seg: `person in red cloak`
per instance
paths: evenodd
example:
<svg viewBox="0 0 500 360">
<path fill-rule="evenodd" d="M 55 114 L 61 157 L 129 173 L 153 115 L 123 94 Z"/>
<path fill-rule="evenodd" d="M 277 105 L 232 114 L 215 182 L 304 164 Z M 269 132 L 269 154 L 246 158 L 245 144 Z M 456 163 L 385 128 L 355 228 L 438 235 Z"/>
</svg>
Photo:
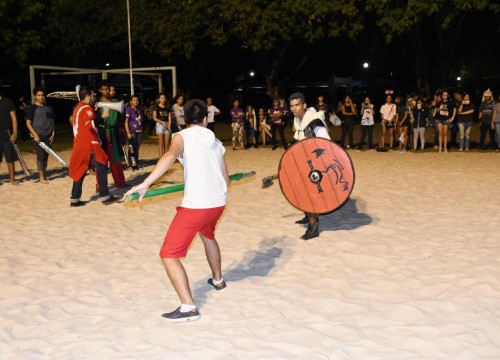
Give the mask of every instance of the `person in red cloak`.
<svg viewBox="0 0 500 360">
<path fill-rule="evenodd" d="M 73 180 L 70 205 L 72 207 L 84 206 L 87 202 L 81 200 L 83 182 L 87 171 L 90 166 L 94 168 L 97 175 L 99 186 L 99 200 L 106 205 L 111 204 L 119 199 L 109 194 L 107 176 L 108 171 L 107 162 L 107 155 L 103 149 L 97 133 L 97 121 L 94 107 L 96 100 L 95 93 L 86 87 L 82 87 L 78 94 L 80 101 L 73 111 L 73 122 L 74 144 L 69 166 L 69 175 Z M 109 117 L 109 113 L 106 109 L 101 118 Z"/>
</svg>

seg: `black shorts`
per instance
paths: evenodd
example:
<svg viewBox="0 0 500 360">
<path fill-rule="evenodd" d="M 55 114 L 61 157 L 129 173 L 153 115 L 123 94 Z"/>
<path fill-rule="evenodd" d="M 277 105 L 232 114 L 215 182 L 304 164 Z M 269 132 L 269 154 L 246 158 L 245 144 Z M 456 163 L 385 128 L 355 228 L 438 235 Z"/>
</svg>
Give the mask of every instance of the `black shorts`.
<svg viewBox="0 0 500 360">
<path fill-rule="evenodd" d="M 1 162 L 4 156 L 7 163 L 13 163 L 16 159 L 17 161 L 17 156 L 15 156 L 15 153 L 11 142 L 7 139 L 8 140 L 2 139 L 0 137 L 0 160 Z"/>
</svg>

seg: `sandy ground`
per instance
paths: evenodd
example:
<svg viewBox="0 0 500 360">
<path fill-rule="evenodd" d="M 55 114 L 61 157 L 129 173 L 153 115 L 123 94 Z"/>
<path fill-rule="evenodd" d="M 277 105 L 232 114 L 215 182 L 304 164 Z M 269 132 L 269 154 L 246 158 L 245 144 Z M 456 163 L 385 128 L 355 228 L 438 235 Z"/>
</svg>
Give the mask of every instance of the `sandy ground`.
<svg viewBox="0 0 500 360">
<path fill-rule="evenodd" d="M 231 184 L 228 206 L 216 232 L 222 250 L 224 276 L 229 287 L 219 293 L 206 283 L 210 274 L 200 239 L 196 240 L 184 262 L 202 318 L 195 323 L 169 324 L 159 315 L 180 305 L 157 255 L 165 232 L 181 198 L 181 192 L 135 202 L 102 206 L 97 200 L 81 208 L 69 208 L 71 180 L 54 160 L 49 160 L 50 184 L 44 185 L 28 179 L 15 188 L 6 183 L 5 164 L 1 167 L 0 208 L 2 215 L 0 234 L 0 359 L 475 359 L 500 359 L 500 206 L 497 199 L 500 175 L 500 153 L 405 153 L 350 152 L 356 171 L 356 183 L 350 199 L 341 209 L 321 217 L 321 237 L 308 241 L 299 240 L 306 228 L 293 222 L 303 215 L 286 201 L 277 184 L 262 190 L 261 177 L 274 174 L 283 151 L 264 148 L 236 151 L 227 148 L 227 160 L 231 173 L 254 170 L 258 175 Z M 127 183 L 138 184 L 152 168 L 156 155 L 155 145 L 145 144 L 141 152 L 147 166 L 136 172 L 126 171 Z M 182 183 L 182 169 L 177 163 L 156 186 Z M 95 200 L 94 178 L 86 178 L 82 200 Z M 34 153 L 26 155 L 29 168 L 36 169 Z M 125 192 L 111 185 L 111 192 L 117 196 Z M 69 161 L 69 150 L 59 154 Z"/>
</svg>

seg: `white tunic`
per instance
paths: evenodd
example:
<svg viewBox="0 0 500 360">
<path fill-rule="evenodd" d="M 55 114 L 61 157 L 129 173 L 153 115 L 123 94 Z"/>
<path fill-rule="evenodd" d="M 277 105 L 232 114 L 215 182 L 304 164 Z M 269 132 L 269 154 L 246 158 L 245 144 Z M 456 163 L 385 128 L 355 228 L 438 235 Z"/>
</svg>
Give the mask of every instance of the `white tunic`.
<svg viewBox="0 0 500 360">
<path fill-rule="evenodd" d="M 302 120 L 296 117 L 294 119 L 294 127 L 295 131 L 294 138 L 297 140 L 301 140 L 306 138 L 304 131 L 311 121 L 316 119 L 320 119 L 323 123 L 324 127 L 316 127 L 314 130 L 316 137 L 321 137 L 330 140 L 330 136 L 329 135 L 325 123 L 324 112 L 320 111 L 316 111 L 313 107 L 307 109 Z"/>
</svg>

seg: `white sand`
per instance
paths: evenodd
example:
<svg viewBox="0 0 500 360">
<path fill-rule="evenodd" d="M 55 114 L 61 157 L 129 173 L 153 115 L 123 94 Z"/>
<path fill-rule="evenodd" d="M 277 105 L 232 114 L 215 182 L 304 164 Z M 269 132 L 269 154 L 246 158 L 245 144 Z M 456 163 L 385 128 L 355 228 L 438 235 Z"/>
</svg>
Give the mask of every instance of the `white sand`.
<svg viewBox="0 0 500 360">
<path fill-rule="evenodd" d="M 255 169 L 257 177 L 233 182 L 228 206 L 216 232 L 223 253 L 223 269 L 228 288 L 218 293 L 205 283 L 210 274 L 200 239 L 196 240 L 184 262 L 202 318 L 195 323 L 169 324 L 160 315 L 180 305 L 157 254 L 165 232 L 182 196 L 180 192 L 137 202 L 104 206 L 94 200 L 83 208 L 69 208 L 71 181 L 52 158 L 48 161 L 52 182 L 47 186 L 30 180 L 15 188 L 6 183 L 6 166 L 2 163 L 0 253 L 0 359 L 376 359 L 500 359 L 500 206 L 498 200 L 500 161 L 498 153 L 399 153 L 350 152 L 356 171 L 356 184 L 350 200 L 338 211 L 321 217 L 321 237 L 306 242 L 299 239 L 305 228 L 293 223 L 303 215 L 286 201 L 277 185 L 261 190 L 261 177 L 275 173 L 283 150 L 260 149 L 234 152 L 228 148 L 227 159 L 231 173 Z M 95 199 L 93 176 L 85 180 L 82 200 Z M 182 182 L 181 167 L 177 163 L 163 180 L 167 182 Z M 136 185 L 153 166 L 134 173 L 126 172 L 127 181 Z M 156 147 L 145 144 L 142 149 L 143 159 L 155 159 Z M 35 169 L 35 154 L 26 155 L 29 167 Z M 59 154 L 69 161 L 69 150 Z M 112 187 L 112 194 L 124 193 Z"/>
</svg>

